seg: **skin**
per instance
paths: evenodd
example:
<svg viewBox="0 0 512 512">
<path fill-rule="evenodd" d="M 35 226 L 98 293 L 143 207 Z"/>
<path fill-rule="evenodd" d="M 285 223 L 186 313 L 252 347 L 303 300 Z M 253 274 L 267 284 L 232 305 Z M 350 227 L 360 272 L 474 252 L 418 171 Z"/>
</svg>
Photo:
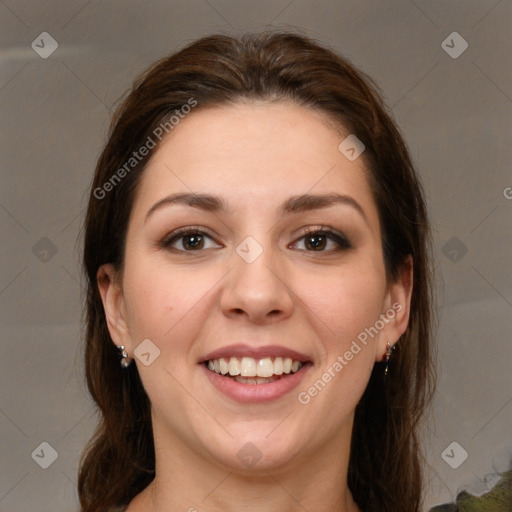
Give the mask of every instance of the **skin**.
<svg viewBox="0 0 512 512">
<path fill-rule="evenodd" d="M 381 361 L 388 341 L 394 344 L 407 327 L 413 275 L 410 266 L 396 282 L 388 282 L 384 265 L 378 211 L 365 174 L 363 157 L 351 162 L 337 149 L 344 136 L 319 112 L 292 104 L 258 102 L 196 110 L 179 123 L 155 151 L 142 177 L 130 218 L 123 272 L 105 264 L 97 275 L 112 341 L 124 346 L 131 357 L 139 343 L 148 338 L 160 349 L 160 356 L 148 367 L 133 359 L 151 402 L 156 455 L 156 479 L 129 504 L 128 512 L 201 511 L 359 511 L 346 484 L 350 441 L 355 407 L 366 387 L 375 361 Z M 208 381 L 197 362 L 210 351 L 250 339 L 253 346 L 280 344 L 308 355 L 314 364 L 298 389 L 273 402 L 243 405 L 220 394 Z M 323 389 L 306 406 L 298 402 L 297 395 L 312 386 L 361 333 L 397 302 L 402 308 Z M 350 204 L 337 204 L 314 210 L 280 215 L 279 206 L 292 195 L 334 193 L 349 195 L 361 206 L 364 216 Z M 219 196 L 230 206 L 227 212 L 211 212 L 178 203 L 157 208 L 146 220 L 148 209 L 171 193 L 192 192 Z M 346 235 L 352 247 L 339 250 L 336 242 L 323 237 L 320 251 L 313 248 L 303 229 L 327 226 Z M 175 239 L 172 247 L 162 247 L 161 241 L 178 228 L 189 226 L 209 231 L 202 249 L 190 250 L 190 238 Z M 234 250 L 249 235 L 261 245 L 263 252 L 253 263 L 247 263 Z M 250 441 L 263 456 L 252 468 L 246 467 L 236 455 Z"/>
</svg>

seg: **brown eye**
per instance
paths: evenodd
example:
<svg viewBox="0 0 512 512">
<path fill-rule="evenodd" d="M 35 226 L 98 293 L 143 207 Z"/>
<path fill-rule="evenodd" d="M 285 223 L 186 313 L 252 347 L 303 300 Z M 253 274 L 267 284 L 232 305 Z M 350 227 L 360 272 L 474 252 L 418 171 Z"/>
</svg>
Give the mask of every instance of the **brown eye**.
<svg viewBox="0 0 512 512">
<path fill-rule="evenodd" d="M 186 235 L 182 237 L 182 245 L 184 249 L 191 249 L 193 250 L 198 249 L 202 249 L 204 246 L 204 240 L 203 235 L 199 234 L 189 234 L 191 235 Z"/>
<path fill-rule="evenodd" d="M 161 242 L 162 247 L 173 249 L 178 251 L 189 252 L 199 251 L 213 247 L 220 247 L 218 244 L 214 243 L 212 238 L 205 232 L 195 229 L 186 228 L 173 233 L 172 233 Z M 207 246 L 209 240 L 213 243 L 209 246 Z"/>
<path fill-rule="evenodd" d="M 351 248 L 352 246 L 345 236 L 328 229 L 323 229 L 321 230 L 316 230 L 308 232 L 297 240 L 297 243 L 302 240 L 304 241 L 305 250 L 309 252 L 329 252 L 338 251 Z M 326 250 L 330 244 L 331 245 L 330 249 Z"/>
<path fill-rule="evenodd" d="M 307 248 L 316 251 L 321 251 L 326 247 L 327 243 L 327 237 L 322 234 L 318 234 L 305 237 L 305 244 Z"/>
</svg>

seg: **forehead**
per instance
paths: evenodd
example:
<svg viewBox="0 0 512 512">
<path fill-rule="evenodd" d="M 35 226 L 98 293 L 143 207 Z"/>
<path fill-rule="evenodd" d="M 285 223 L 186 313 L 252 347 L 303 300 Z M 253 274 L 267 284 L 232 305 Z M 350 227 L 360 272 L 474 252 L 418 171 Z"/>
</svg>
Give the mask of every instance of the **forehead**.
<svg viewBox="0 0 512 512">
<path fill-rule="evenodd" d="M 164 139 L 151 157 L 140 182 L 134 209 L 147 210 L 154 203 L 171 192 L 209 193 L 225 197 L 227 203 L 238 209 L 256 207 L 260 210 L 293 195 L 336 192 L 350 195 L 364 205 L 369 217 L 378 223 L 376 208 L 366 175 L 362 156 L 351 162 L 337 147 L 349 134 L 337 128 L 321 113 L 295 104 L 259 102 L 197 109 L 183 118 Z"/>
</svg>

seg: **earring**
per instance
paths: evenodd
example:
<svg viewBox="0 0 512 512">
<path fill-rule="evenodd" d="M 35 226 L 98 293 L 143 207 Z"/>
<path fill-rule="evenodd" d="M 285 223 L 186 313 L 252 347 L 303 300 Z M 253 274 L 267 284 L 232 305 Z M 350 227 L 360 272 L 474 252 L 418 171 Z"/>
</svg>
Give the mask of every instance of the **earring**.
<svg viewBox="0 0 512 512">
<path fill-rule="evenodd" d="M 389 365 L 389 361 L 391 357 L 392 353 L 395 349 L 397 345 L 391 345 L 388 341 L 387 344 L 387 348 L 386 353 L 383 358 L 386 364 L 384 372 L 384 376 L 387 376 L 388 372 Z"/>
<path fill-rule="evenodd" d="M 116 347 L 121 351 L 122 358 L 120 362 L 122 368 L 126 368 L 131 364 L 132 360 L 128 355 L 123 345 L 119 346 Z"/>
</svg>

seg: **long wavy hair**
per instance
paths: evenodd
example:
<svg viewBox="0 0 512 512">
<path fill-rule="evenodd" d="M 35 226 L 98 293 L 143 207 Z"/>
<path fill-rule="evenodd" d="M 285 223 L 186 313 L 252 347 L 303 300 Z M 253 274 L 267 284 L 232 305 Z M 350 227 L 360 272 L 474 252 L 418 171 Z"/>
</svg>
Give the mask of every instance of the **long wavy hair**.
<svg viewBox="0 0 512 512">
<path fill-rule="evenodd" d="M 85 373 L 88 388 L 99 412 L 100 422 L 80 457 L 78 484 L 80 504 L 85 512 L 104 512 L 111 507 L 126 505 L 152 481 L 155 475 L 155 458 L 149 399 L 144 389 L 135 364 L 125 369 L 120 368 L 120 356 L 110 337 L 97 284 L 97 272 L 102 264 L 111 263 L 122 269 L 127 228 L 137 185 L 151 154 L 133 163 L 133 152 L 143 146 L 162 122 L 194 100 L 198 109 L 250 100 L 287 101 L 322 112 L 341 129 L 355 135 L 366 146 L 362 157 L 380 217 L 383 255 L 388 279 L 397 279 L 408 255 L 413 257 L 413 285 L 409 326 L 398 342 L 385 377 L 382 364 L 376 362 L 368 385 L 356 409 L 349 462 L 348 485 L 358 506 L 366 512 L 416 512 L 420 510 L 422 491 L 422 455 L 420 443 L 420 427 L 435 387 L 432 335 L 434 317 L 431 254 L 431 238 L 424 192 L 405 143 L 373 80 L 338 53 L 299 33 L 268 32 L 238 36 L 214 35 L 204 37 L 155 63 L 135 80 L 132 88 L 119 104 L 111 122 L 107 141 L 97 162 L 84 225 L 83 263 L 87 281 L 86 298 Z"/>
</svg>

